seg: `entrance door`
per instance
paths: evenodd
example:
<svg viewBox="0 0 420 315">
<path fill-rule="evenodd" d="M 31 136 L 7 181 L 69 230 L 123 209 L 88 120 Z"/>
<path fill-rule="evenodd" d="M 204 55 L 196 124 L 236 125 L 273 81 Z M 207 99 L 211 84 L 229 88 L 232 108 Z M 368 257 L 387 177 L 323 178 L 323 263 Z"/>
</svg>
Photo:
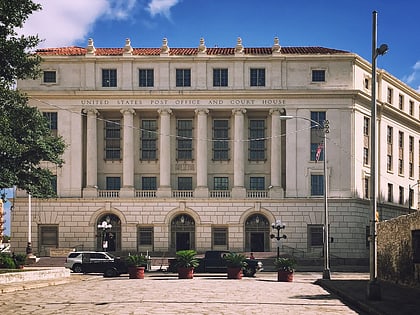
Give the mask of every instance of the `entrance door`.
<svg viewBox="0 0 420 315">
<path fill-rule="evenodd" d="M 181 250 L 195 249 L 195 222 L 193 218 L 187 214 L 182 214 L 175 217 L 171 222 L 171 239 L 169 251 L 171 252 Z"/>
<path fill-rule="evenodd" d="M 258 232 L 251 232 L 250 239 L 250 251 L 253 252 L 262 252 L 265 250 L 264 247 L 264 233 Z"/>
<path fill-rule="evenodd" d="M 270 226 L 268 221 L 266 217 L 261 214 L 254 214 L 249 216 L 245 223 L 245 251 L 258 252 L 270 251 Z"/>
<path fill-rule="evenodd" d="M 190 233 L 188 232 L 177 232 L 176 235 L 176 251 L 183 250 L 187 250 L 191 249 L 190 244 Z"/>
</svg>

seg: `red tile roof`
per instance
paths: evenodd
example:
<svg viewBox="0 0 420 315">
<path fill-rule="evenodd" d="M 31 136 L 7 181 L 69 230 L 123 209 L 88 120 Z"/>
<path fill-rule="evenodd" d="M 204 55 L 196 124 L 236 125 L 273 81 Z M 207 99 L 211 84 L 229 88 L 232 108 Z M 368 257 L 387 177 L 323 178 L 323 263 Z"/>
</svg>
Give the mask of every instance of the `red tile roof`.
<svg viewBox="0 0 420 315">
<path fill-rule="evenodd" d="M 321 47 L 281 47 L 281 53 L 284 54 L 306 55 L 315 54 L 342 54 L 349 53 L 346 51 Z M 86 54 L 86 48 L 71 46 L 72 47 L 50 48 L 37 49 L 37 53 L 42 56 L 82 56 Z M 123 48 L 96 48 L 95 55 L 98 56 L 122 56 L 124 51 Z M 198 48 L 170 48 L 170 56 L 190 56 L 198 54 Z M 243 48 L 244 55 L 271 55 L 272 51 L 271 47 L 258 47 L 254 48 Z M 160 55 L 160 48 L 133 48 L 132 55 L 147 56 L 156 56 Z M 206 55 L 235 55 L 235 48 L 220 48 L 207 48 Z"/>
</svg>

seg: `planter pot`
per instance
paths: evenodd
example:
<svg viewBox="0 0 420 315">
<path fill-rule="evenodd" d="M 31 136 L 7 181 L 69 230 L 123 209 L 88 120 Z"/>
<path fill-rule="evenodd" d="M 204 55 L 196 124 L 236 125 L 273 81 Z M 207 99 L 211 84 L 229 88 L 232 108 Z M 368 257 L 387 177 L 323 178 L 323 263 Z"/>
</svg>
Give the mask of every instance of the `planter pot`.
<svg viewBox="0 0 420 315">
<path fill-rule="evenodd" d="M 178 278 L 181 279 L 193 279 L 193 274 L 194 268 L 192 267 L 187 268 L 185 267 L 179 267 L 178 270 Z"/>
<path fill-rule="evenodd" d="M 242 267 L 228 267 L 227 270 L 227 278 L 230 279 L 242 279 Z"/>
<path fill-rule="evenodd" d="M 293 280 L 293 272 L 280 270 L 278 272 L 278 282 L 292 282 Z"/>
<path fill-rule="evenodd" d="M 128 266 L 129 278 L 130 279 L 144 279 L 144 275 L 145 267 L 130 266 L 129 268 Z"/>
</svg>

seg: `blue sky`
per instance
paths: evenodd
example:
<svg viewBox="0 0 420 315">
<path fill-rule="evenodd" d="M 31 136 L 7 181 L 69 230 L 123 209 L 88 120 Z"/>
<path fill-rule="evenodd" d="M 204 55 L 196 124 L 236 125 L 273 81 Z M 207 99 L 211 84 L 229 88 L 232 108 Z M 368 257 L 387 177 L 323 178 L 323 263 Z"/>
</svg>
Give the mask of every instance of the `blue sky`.
<svg viewBox="0 0 420 315">
<path fill-rule="evenodd" d="M 370 62 L 371 59 L 372 23 L 372 11 L 378 11 L 378 46 L 382 43 L 387 43 L 390 49 L 385 56 L 378 58 L 378 67 L 384 69 L 420 92 L 420 31 L 418 20 L 420 9 L 420 0 L 401 0 L 397 2 L 389 0 L 299 0 L 292 1 L 272 0 L 75 0 L 33 0 L 43 5 L 43 11 L 32 16 L 23 29 L 26 34 L 38 34 L 44 41 L 41 47 L 58 47 L 74 45 L 86 47 L 88 38 L 93 38 L 96 47 L 123 47 L 125 38 L 130 38 L 133 47 L 160 47 L 163 37 L 167 38 L 170 47 L 198 47 L 200 37 L 204 38 L 207 47 L 234 47 L 237 37 L 241 37 L 245 47 L 270 47 L 275 36 L 279 37 L 281 46 L 318 46 L 346 50 L 357 54 Z"/>
</svg>

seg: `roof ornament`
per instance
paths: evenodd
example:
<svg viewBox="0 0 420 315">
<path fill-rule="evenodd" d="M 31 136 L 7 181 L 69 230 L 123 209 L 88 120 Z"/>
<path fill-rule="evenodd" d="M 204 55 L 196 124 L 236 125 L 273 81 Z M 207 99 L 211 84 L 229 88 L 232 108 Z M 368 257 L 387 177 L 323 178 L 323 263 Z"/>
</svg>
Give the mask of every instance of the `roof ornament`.
<svg viewBox="0 0 420 315">
<path fill-rule="evenodd" d="M 170 49 L 168 45 L 168 41 L 167 38 L 163 38 L 162 43 L 161 50 L 160 54 L 163 55 L 169 55 L 169 53 Z"/>
<path fill-rule="evenodd" d="M 198 47 L 198 50 L 199 54 L 206 54 L 206 51 L 207 47 L 206 49 L 204 38 L 200 38 L 200 43 Z"/>
<path fill-rule="evenodd" d="M 125 43 L 123 55 L 132 55 L 133 49 L 131 45 L 131 40 L 128 38 L 126 38 Z"/>
<path fill-rule="evenodd" d="M 244 48 L 242 44 L 242 40 L 239 36 L 237 39 L 237 43 L 235 47 L 235 55 L 238 54 L 243 54 L 243 52 Z"/>
<path fill-rule="evenodd" d="M 277 37 L 274 38 L 274 43 L 272 47 L 272 53 L 275 54 L 280 54 L 281 52 L 281 47 L 279 43 L 279 38 Z"/>
<path fill-rule="evenodd" d="M 89 55 L 94 55 L 96 50 L 96 48 L 94 46 L 94 42 L 92 38 L 89 38 L 88 40 L 88 44 L 86 48 L 88 56 Z"/>
</svg>

